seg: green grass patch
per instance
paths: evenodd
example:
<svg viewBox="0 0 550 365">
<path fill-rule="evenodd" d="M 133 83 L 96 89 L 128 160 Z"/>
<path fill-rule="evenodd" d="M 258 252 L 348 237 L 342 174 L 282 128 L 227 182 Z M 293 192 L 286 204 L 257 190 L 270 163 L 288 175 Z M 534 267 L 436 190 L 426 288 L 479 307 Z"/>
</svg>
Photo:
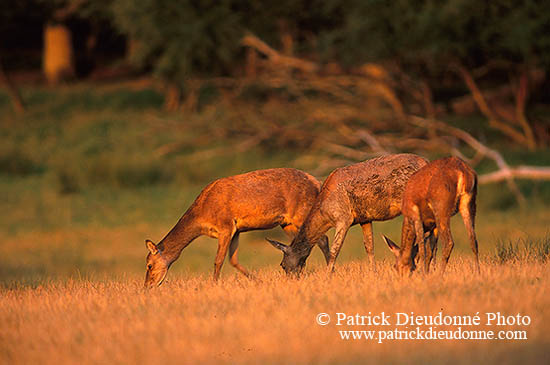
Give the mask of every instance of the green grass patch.
<svg viewBox="0 0 550 365">
<path fill-rule="evenodd" d="M 84 112 L 91 112 L 109 109 L 115 111 L 157 109 L 161 107 L 163 102 L 163 95 L 151 89 L 137 90 L 120 89 L 108 90 L 95 90 L 91 87 L 81 86 L 67 88 L 54 91 L 46 89 L 38 90 L 34 89 L 25 91 L 24 97 L 30 111 L 36 110 L 45 111 L 57 116 L 64 116 L 76 110 Z"/>
</svg>

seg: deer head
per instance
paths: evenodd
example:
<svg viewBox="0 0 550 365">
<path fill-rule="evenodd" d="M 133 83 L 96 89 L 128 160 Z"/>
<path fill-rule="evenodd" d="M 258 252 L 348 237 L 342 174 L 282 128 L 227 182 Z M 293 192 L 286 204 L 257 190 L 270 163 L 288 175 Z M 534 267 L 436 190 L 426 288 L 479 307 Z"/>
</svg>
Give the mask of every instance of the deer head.
<svg viewBox="0 0 550 365">
<path fill-rule="evenodd" d="M 309 253 L 304 255 L 301 253 L 294 250 L 292 246 L 288 246 L 280 242 L 266 238 L 266 240 L 270 243 L 276 248 L 283 252 L 283 257 L 282 261 L 280 265 L 287 274 L 292 275 L 298 275 L 302 272 L 306 262 Z"/>
<path fill-rule="evenodd" d="M 160 286 L 165 278 L 169 267 L 170 266 L 165 259 L 162 254 L 161 250 L 156 244 L 149 240 L 145 240 L 146 246 L 149 251 L 146 259 L 147 267 L 146 276 L 144 286 L 147 288 L 151 288 L 156 286 Z"/>
<path fill-rule="evenodd" d="M 395 255 L 396 259 L 394 266 L 395 270 L 402 276 L 409 275 L 416 269 L 415 259 L 418 253 L 418 246 L 414 244 L 412 251 L 410 259 L 404 259 L 400 248 L 397 244 L 387 237 L 383 235 L 381 236 L 386 243 L 391 252 Z"/>
</svg>

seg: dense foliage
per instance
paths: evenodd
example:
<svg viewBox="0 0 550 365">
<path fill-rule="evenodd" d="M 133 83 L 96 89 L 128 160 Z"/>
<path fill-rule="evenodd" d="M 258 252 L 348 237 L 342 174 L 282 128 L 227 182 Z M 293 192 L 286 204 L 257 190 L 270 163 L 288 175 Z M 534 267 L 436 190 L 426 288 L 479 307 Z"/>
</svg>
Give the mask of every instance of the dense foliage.
<svg viewBox="0 0 550 365">
<path fill-rule="evenodd" d="M 242 62 L 242 48 L 239 42 L 245 31 L 251 31 L 275 47 L 279 46 L 281 32 L 288 32 L 294 39 L 295 51 L 307 57 L 323 61 L 335 61 L 348 66 L 360 64 L 366 61 L 386 59 L 396 60 L 414 70 L 436 72 L 448 66 L 449 62 L 459 62 L 469 67 L 475 67 L 497 62 L 505 63 L 507 67 L 516 66 L 547 67 L 550 63 L 550 3 L 536 0 L 503 0 L 493 1 L 459 0 L 435 1 L 331 0 L 327 1 L 311 0 L 260 2 L 245 0 L 200 1 L 140 0 L 101 1 L 79 0 L 26 0 L 13 6 L 6 2 L 1 5 L 2 44 L 8 44 L 19 23 L 35 33 L 38 27 L 29 25 L 49 21 L 57 8 L 68 8 L 73 10 L 70 16 L 83 18 L 95 24 L 105 24 L 105 20 L 139 47 L 134 56 L 138 65 L 151 68 L 158 76 L 169 79 L 184 79 L 190 75 L 212 75 L 230 73 Z M 26 32 L 21 30 L 23 40 Z"/>
<path fill-rule="evenodd" d="M 484 65 L 490 62 L 505 62 L 511 65 L 546 66 L 550 63 L 550 3 L 531 0 L 514 1 L 508 0 L 491 1 L 459 0 L 438 1 L 426 0 L 412 2 L 403 0 L 389 2 L 381 0 L 355 1 L 283 1 L 268 5 L 243 0 L 207 1 L 147 1 L 126 0 L 115 3 L 115 19 L 121 30 L 143 43 L 142 61 L 149 59 L 160 74 L 216 73 L 238 62 L 239 38 L 247 29 L 276 46 L 283 23 L 295 38 L 298 51 L 309 52 L 308 56 L 318 55 L 325 61 L 337 60 L 345 65 L 354 65 L 373 60 L 394 59 L 414 68 L 437 71 L 452 62 L 459 62 L 471 67 Z"/>
<path fill-rule="evenodd" d="M 550 61 L 550 3 L 531 0 L 514 1 L 508 0 L 491 1 L 459 0 L 436 1 L 430 0 L 411 1 L 399 0 L 389 2 L 381 0 L 370 0 L 366 1 L 352 1 L 340 9 L 341 18 L 338 27 L 325 30 L 321 35 L 326 38 L 327 47 L 336 58 L 348 63 L 354 63 L 387 58 L 396 59 L 408 65 L 419 66 L 434 70 L 446 67 L 449 62 L 460 62 L 471 67 L 478 66 L 497 61 L 535 66 L 548 66 Z"/>
</svg>

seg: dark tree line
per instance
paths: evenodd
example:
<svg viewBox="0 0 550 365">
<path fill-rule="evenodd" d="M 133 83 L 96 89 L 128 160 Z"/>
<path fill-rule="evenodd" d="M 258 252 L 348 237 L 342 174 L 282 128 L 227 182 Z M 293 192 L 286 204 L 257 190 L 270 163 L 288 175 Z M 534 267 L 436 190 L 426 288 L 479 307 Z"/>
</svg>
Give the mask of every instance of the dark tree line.
<svg viewBox="0 0 550 365">
<path fill-rule="evenodd" d="M 44 47 L 44 59 L 48 50 L 54 63 L 64 64 L 55 56 L 74 58 L 66 62 L 64 73 L 52 76 L 53 81 L 68 74 L 73 77 L 75 52 L 63 48 L 78 46 L 90 59 L 99 53 L 95 51 L 108 37 L 125 40 L 125 44 L 113 42 L 114 47 L 125 48 L 113 53 L 126 56 L 136 68 L 150 73 L 183 90 L 189 78 L 243 75 L 243 64 L 253 62 L 257 55 L 250 55 L 242 44 L 243 35 L 251 34 L 285 55 L 313 62 L 322 70 L 327 65 L 346 72 L 367 62 L 384 63 L 411 80 L 424 86 L 431 98 L 441 98 L 458 82 L 474 96 L 474 102 L 496 127 L 502 126 L 501 118 L 487 105 L 478 85 L 486 80 L 501 80 L 502 85 L 506 84 L 517 108 L 516 119 L 522 124 L 521 110 L 532 93 L 541 95 L 539 86 L 545 82 L 550 63 L 550 2 L 533 0 L 511 1 L 445 0 L 394 1 L 374 0 L 284 0 L 264 2 L 244 0 L 23 0 L 1 2 L 0 7 L 0 48 L 9 60 L 9 51 L 23 43 Z M 527 130 L 514 137 L 532 146 L 533 142 Z M 87 37 L 80 36 L 84 23 Z M 446 93 L 437 92 L 444 86 Z M 48 61 L 42 60 L 45 70 Z M 514 132 L 508 131 L 513 139 Z"/>
<path fill-rule="evenodd" d="M 277 48 L 284 47 L 285 36 L 291 40 L 294 53 L 323 62 L 336 61 L 346 67 L 361 64 L 368 61 L 393 60 L 410 70 L 423 74 L 436 74 L 445 70 L 449 64 L 459 63 L 470 69 L 499 64 L 503 67 L 547 67 L 550 62 L 550 2 L 530 0 L 500 0 L 494 1 L 454 0 L 440 1 L 426 0 L 414 1 L 398 0 L 389 2 L 381 0 L 280 0 L 276 2 L 262 2 L 242 0 L 173 1 L 169 0 L 25 0 L 13 2 L 3 2 L 0 6 L 0 27 L 2 44 L 14 44 L 29 37 L 29 32 L 36 32 L 43 24 L 68 22 L 76 18 L 84 19 L 94 27 L 108 26 L 110 31 L 117 32 L 140 45 L 134 59 L 140 65 L 150 67 L 162 77 L 182 78 L 189 74 L 212 75 L 231 72 L 242 60 L 241 37 L 249 31 Z"/>
</svg>

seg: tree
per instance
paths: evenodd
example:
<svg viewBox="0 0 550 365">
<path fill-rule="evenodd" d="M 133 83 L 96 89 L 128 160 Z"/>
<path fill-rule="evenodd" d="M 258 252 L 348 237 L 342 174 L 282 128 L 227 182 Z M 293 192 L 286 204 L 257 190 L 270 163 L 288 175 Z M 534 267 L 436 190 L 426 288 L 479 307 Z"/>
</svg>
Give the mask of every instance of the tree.
<svg viewBox="0 0 550 365">
<path fill-rule="evenodd" d="M 154 74 L 169 85 L 168 90 L 178 99 L 187 79 L 192 75 L 218 75 L 227 72 L 239 49 L 239 41 L 242 34 L 240 14 L 232 9 L 232 1 L 219 1 L 209 0 L 205 1 L 137 0 L 120 0 L 113 3 L 113 11 L 115 23 L 122 32 L 135 42 L 137 46 L 133 56 L 134 63 L 143 68 L 151 68 Z M 169 107 L 177 106 L 179 100 L 175 100 Z"/>
<path fill-rule="evenodd" d="M 40 21 L 41 17 L 42 8 L 32 0 L 24 0 L 16 2 L 0 2 L 0 85 L 5 87 L 15 111 L 19 113 L 23 113 L 25 109 L 25 104 L 21 95 L 17 87 L 10 77 L 7 70 L 6 64 L 20 64 L 18 59 L 10 59 L 14 50 L 21 46 L 36 43 L 37 39 L 32 39 L 34 35 L 33 29 L 29 25 Z M 14 37 L 15 33 L 19 36 Z"/>
<path fill-rule="evenodd" d="M 389 2 L 381 0 L 348 1 L 345 8 L 339 7 L 341 16 L 336 21 L 338 25 L 321 33 L 325 50 L 345 64 L 360 64 L 367 61 L 391 60 L 398 63 L 400 68 L 434 86 L 441 82 L 442 77 L 452 69 L 461 77 L 472 94 L 481 112 L 489 119 L 490 125 L 498 129 L 516 141 L 534 149 L 535 141 L 531 127 L 525 115 L 525 109 L 528 99 L 529 83 L 537 82 L 530 72 L 537 69 L 548 70 L 550 63 L 550 3 L 533 0 L 514 1 L 510 0 L 487 1 L 467 0 L 451 0 L 443 1 L 425 0 L 415 1 L 397 0 Z M 477 74 L 482 76 L 493 75 L 504 76 L 514 98 L 515 109 L 510 120 L 498 115 L 487 102 L 476 81 Z M 335 0 L 333 6 L 339 6 L 342 2 Z"/>
<path fill-rule="evenodd" d="M 328 15 L 318 10 L 322 2 L 318 0 L 283 0 L 276 2 L 261 2 L 246 0 L 199 1 L 187 0 L 178 1 L 164 0 L 121 0 L 113 3 L 114 20 L 119 30 L 129 38 L 136 45 L 133 60 L 137 66 L 151 69 L 156 76 L 168 84 L 168 106 L 172 108 L 177 107 L 177 102 L 183 90 L 187 87 L 186 82 L 190 77 L 214 76 L 232 74 L 244 58 L 241 43 L 242 37 L 248 32 L 252 32 L 269 43 L 281 47 L 284 54 L 289 55 L 310 45 L 314 34 L 327 24 Z"/>
<path fill-rule="evenodd" d="M 95 34 L 100 26 L 108 26 L 113 18 L 109 8 L 113 0 L 33 0 L 44 8 L 43 18 L 45 23 L 44 29 L 43 68 L 45 76 L 49 83 L 54 85 L 62 81 L 76 76 L 77 61 L 76 52 L 84 50 L 88 57 L 92 52 L 95 42 Z M 73 37 L 73 25 L 85 23 L 93 30 L 84 34 L 77 34 Z"/>
</svg>

